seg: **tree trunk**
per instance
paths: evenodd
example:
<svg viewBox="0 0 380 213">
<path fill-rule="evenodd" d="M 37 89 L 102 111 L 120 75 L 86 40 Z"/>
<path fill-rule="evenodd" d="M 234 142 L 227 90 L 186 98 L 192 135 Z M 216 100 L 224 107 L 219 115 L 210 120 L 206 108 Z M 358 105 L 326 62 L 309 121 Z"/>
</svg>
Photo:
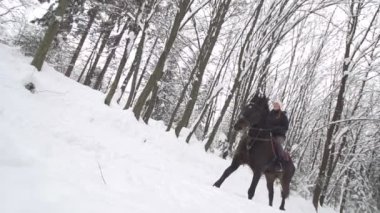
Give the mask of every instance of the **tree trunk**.
<svg viewBox="0 0 380 213">
<path fill-rule="evenodd" d="M 157 83 L 162 77 L 165 64 L 167 58 L 177 36 L 180 25 L 186 13 L 192 2 L 193 1 L 187 0 L 182 0 L 180 3 L 178 12 L 177 13 L 169 36 L 167 40 L 163 51 L 154 70 L 147 83 L 145 87 L 141 93 L 133 109 L 134 114 L 137 119 L 139 119 L 144 105 L 148 97 L 151 93 L 154 88 L 158 86 Z"/>
<path fill-rule="evenodd" d="M 331 154 L 331 156 L 337 155 L 336 156 L 334 161 L 334 157 L 331 157 L 330 161 L 329 166 L 327 170 L 326 181 L 325 181 L 322 195 L 320 197 L 320 202 L 321 206 L 323 205 L 325 198 L 325 194 L 329 185 L 333 172 L 334 172 L 337 165 L 339 159 L 342 153 L 343 148 L 345 147 L 348 142 L 346 137 L 347 136 L 342 136 L 342 141 L 336 154 Z M 357 94 L 357 98 L 354 103 L 354 106 L 350 114 L 350 118 L 354 116 L 358 108 L 363 96 L 363 92 L 366 85 L 367 80 L 362 80 L 360 88 Z M 364 79 L 367 79 L 370 72 L 371 71 L 372 71 L 371 67 L 371 63 L 375 60 L 375 56 L 376 47 L 378 43 L 380 40 L 380 36 L 379 36 L 373 46 L 373 48 L 370 55 L 371 60 L 369 64 L 369 68 L 364 77 Z M 354 141 L 355 147 L 359 136 L 357 136 L 355 142 Z M 351 121 L 347 121 L 347 125 L 351 125 Z M 333 147 L 331 153 L 335 153 Z M 335 143 L 332 145 L 335 146 Z M 344 133 L 344 135 L 348 134 Z"/>
<path fill-rule="evenodd" d="M 156 85 L 152 92 L 152 94 L 150 100 L 151 101 L 146 102 L 146 105 L 147 109 L 144 114 L 143 119 L 147 125 L 150 118 L 152 113 L 153 113 L 155 104 L 156 104 L 157 100 L 158 85 Z"/>
<path fill-rule="evenodd" d="M 93 63 L 93 57 L 95 53 L 99 43 L 103 35 L 103 33 L 100 33 L 99 37 L 96 42 L 94 47 L 90 55 L 87 60 L 85 65 L 79 77 L 78 78 L 77 82 L 80 82 L 86 70 L 88 65 Z"/>
<path fill-rule="evenodd" d="M 92 63 L 93 58 L 95 51 L 93 50 L 90 55 L 87 59 L 84 67 L 83 67 L 81 72 L 77 80 L 77 82 L 80 82 L 87 68 L 89 63 Z"/>
<path fill-rule="evenodd" d="M 233 127 L 234 125 L 235 117 L 239 114 L 237 114 L 239 107 L 239 102 L 240 92 L 240 88 L 237 92 L 237 93 L 235 96 L 235 101 L 232 114 L 227 137 L 227 141 L 229 142 L 229 146 L 227 151 L 230 153 L 232 152 L 233 146 L 234 145 L 237 134 L 237 131 L 234 131 Z"/>
<path fill-rule="evenodd" d="M 132 82 L 131 87 L 130 94 L 128 98 L 125 106 L 124 109 L 128 109 L 131 105 L 132 103 L 133 95 L 135 92 L 138 74 L 142 57 L 145 40 L 145 36 L 146 34 L 145 30 L 147 27 L 147 25 L 146 25 L 142 33 L 141 40 L 138 46 L 135 57 L 133 62 L 129 73 L 133 74 Z"/>
<path fill-rule="evenodd" d="M 139 87 L 141 83 L 142 79 L 145 74 L 152 55 L 153 55 L 154 50 L 158 41 L 158 37 L 157 36 L 152 47 L 149 55 L 146 61 L 139 79 L 136 86 L 131 87 L 131 92 L 133 89 L 133 93 L 131 93 L 129 94 L 127 103 L 124 108 L 125 110 L 130 108 L 132 105 L 134 98 Z M 128 74 L 126 78 L 125 78 L 121 87 L 121 92 L 120 96 L 117 101 L 119 104 L 123 94 L 124 94 L 129 81 L 130 77 L 128 79 Z M 138 66 L 136 66 L 137 71 L 136 76 L 138 73 L 139 65 L 140 65 L 143 53 L 142 50 L 140 56 L 137 51 L 133 64 L 135 64 L 135 61 Z M 144 49 L 144 44 L 142 44 L 143 46 Z"/>
<path fill-rule="evenodd" d="M 109 65 L 114 57 L 117 48 L 125 32 L 129 25 L 129 20 L 127 20 L 122 29 L 120 33 L 116 36 L 115 41 L 115 42 L 109 55 L 108 55 L 105 63 L 102 70 L 96 80 L 94 87 L 94 89 L 99 90 L 101 89 L 101 85 L 105 74 L 107 70 Z M 128 52 L 128 48 L 126 46 L 126 48 L 123 55 L 122 62 L 124 65 L 125 66 L 126 61 L 129 54 Z M 127 46 L 128 46 L 128 42 L 130 42 L 129 38 L 126 45 Z"/>
<path fill-rule="evenodd" d="M 345 49 L 343 67 L 343 76 L 341 80 L 337 99 L 335 109 L 333 115 L 331 119 L 331 124 L 328 129 L 325 143 L 323 152 L 322 161 L 320 166 L 313 193 L 313 205 L 317 211 L 321 193 L 323 188 L 323 184 L 325 180 L 326 171 L 331 153 L 331 148 L 332 138 L 334 133 L 337 126 L 334 122 L 341 119 L 343 109 L 344 105 L 344 96 L 346 84 L 348 76 L 347 74 L 351 61 L 350 53 L 351 47 L 354 37 L 357 24 L 360 7 L 360 2 L 357 8 L 356 15 L 351 17 L 351 22 L 350 20 Z M 355 3 L 351 1 L 351 9 L 353 13 Z"/>
<path fill-rule="evenodd" d="M 347 200 L 347 195 L 349 192 L 348 187 L 350 183 L 351 180 L 353 180 L 353 173 L 352 169 L 346 169 L 345 173 L 346 177 L 345 181 L 342 188 L 343 188 L 342 197 L 341 204 L 340 202 L 339 212 L 342 213 L 344 212 L 345 207 Z M 354 156 L 356 152 L 357 144 L 359 136 L 358 135 L 362 133 L 361 132 L 360 130 L 357 134 L 357 138 L 354 142 L 354 144 L 351 150 L 350 151 L 349 155 Z"/>
<path fill-rule="evenodd" d="M 51 45 L 59 29 L 60 22 L 60 18 L 62 19 L 65 13 L 65 11 L 69 3 L 67 0 L 59 0 L 59 3 L 55 13 L 53 17 L 53 19 L 49 25 L 49 26 L 45 33 L 44 37 L 39 45 L 38 49 L 37 50 L 31 63 L 38 71 L 41 71 L 42 67 L 43 64 Z"/>
<path fill-rule="evenodd" d="M 91 66 L 91 68 L 88 72 L 85 79 L 84 84 L 85 85 L 90 86 L 91 84 L 91 80 L 93 76 L 96 69 L 98 63 L 105 47 L 110 36 L 112 30 L 115 24 L 115 21 L 116 17 L 112 16 L 111 16 L 110 20 L 107 25 L 105 30 L 103 39 L 98 51 L 94 62 Z"/>
<path fill-rule="evenodd" d="M 211 94 L 207 97 L 207 101 L 199 117 L 196 121 L 191 131 L 187 137 L 186 140 L 186 141 L 188 144 L 192 136 L 196 130 L 203 119 L 202 119 L 208 110 L 208 109 L 212 104 L 214 100 L 219 94 L 221 90 L 219 90 L 212 98 L 211 95 L 213 94 Z"/>
<path fill-rule="evenodd" d="M 98 8 L 94 8 L 90 10 L 89 11 L 89 21 L 83 33 L 79 43 L 76 49 L 68 67 L 65 73 L 66 76 L 69 78 L 73 70 L 75 64 L 79 56 L 81 50 L 86 39 L 94 21 L 98 11 Z"/>
<path fill-rule="evenodd" d="M 188 144 L 192 136 L 195 132 L 202 120 L 202 119 L 206 113 L 209 107 L 210 103 L 209 102 L 207 103 L 206 104 L 199 117 L 195 122 L 195 123 L 190 132 L 186 138 L 186 141 Z"/>
<path fill-rule="evenodd" d="M 234 94 L 236 90 L 240 87 L 240 81 L 235 81 L 234 85 L 224 104 L 220 114 L 209 137 L 205 145 L 205 151 L 207 152 L 211 145 L 215 137 L 220 125 L 227 110 Z"/>
<path fill-rule="evenodd" d="M 134 32 L 134 38 L 128 38 L 126 42 L 124 52 L 121 60 L 117 70 L 115 78 L 110 87 L 110 89 L 105 99 L 105 103 L 106 105 L 110 105 L 112 99 L 115 93 L 120 80 L 122 74 L 126 64 L 130 51 L 131 45 L 132 47 L 135 40 L 136 35 L 137 37 L 138 32 Z M 132 43 L 132 44 L 129 43 L 133 42 Z"/>
<path fill-rule="evenodd" d="M 244 91 L 245 95 L 243 96 L 242 103 L 243 104 L 247 103 L 250 93 L 251 90 L 253 85 L 253 80 L 256 74 L 257 67 L 259 63 L 259 61 L 261 57 L 261 50 L 257 50 L 257 55 L 254 64 L 251 69 L 250 71 L 250 75 L 248 80 L 248 84 L 246 90 Z"/>
<path fill-rule="evenodd" d="M 208 133 L 209 127 L 210 127 L 213 116 L 214 115 L 216 110 L 215 107 L 215 106 L 217 102 L 217 97 L 216 99 L 212 104 L 210 107 L 210 109 L 206 119 L 205 125 L 202 137 L 202 142 L 205 139 Z"/>
<path fill-rule="evenodd" d="M 212 52 L 219 35 L 223 22 L 224 24 L 224 19 L 229 7 L 231 0 L 223 0 L 218 6 L 215 16 L 211 22 L 208 30 L 207 35 L 203 43 L 197 60 L 195 65 L 193 69 L 196 70 L 196 76 L 194 81 L 192 85 L 192 89 L 190 95 L 190 99 L 186 105 L 186 107 L 182 117 L 175 129 L 175 133 L 178 138 L 180 132 L 182 128 L 187 127 L 196 102 L 199 91 L 207 64 Z"/>
<path fill-rule="evenodd" d="M 141 17 L 143 15 L 144 11 L 142 7 L 146 4 L 142 4 L 142 5 L 137 13 L 135 22 L 129 26 L 129 34 L 126 42 L 125 49 L 125 50 L 118 68 L 116 76 L 112 84 L 109 92 L 105 100 L 105 104 L 109 105 L 115 93 L 125 66 L 130 52 L 132 47 L 139 32 L 140 31 Z M 148 26 L 148 22 L 145 22 L 144 27 L 142 31 L 142 34 L 141 39 L 137 48 L 137 50 L 135 58 L 132 64 L 131 70 L 137 70 L 136 73 L 138 70 L 139 65 L 141 58 L 142 52 L 145 39 L 145 32 Z M 132 37 L 134 38 L 131 38 L 131 33 L 133 33 Z M 132 39 L 132 44 L 131 42 Z M 137 61 L 135 60 L 138 59 Z"/>
<path fill-rule="evenodd" d="M 166 131 L 170 131 L 171 128 L 177 113 L 181 105 L 185 98 L 187 90 L 190 85 L 196 70 L 197 69 L 193 69 L 192 72 L 191 72 L 188 80 L 181 92 L 180 96 L 172 113 L 168 124 L 167 127 Z"/>
<path fill-rule="evenodd" d="M 212 143 L 226 111 L 230 103 L 235 92 L 240 86 L 241 80 L 241 76 L 243 72 L 245 69 L 246 62 L 243 58 L 248 49 L 249 45 L 251 41 L 251 37 L 255 28 L 262 7 L 265 0 L 261 0 L 258 5 L 253 15 L 254 19 L 250 29 L 245 38 L 243 45 L 240 50 L 238 62 L 238 71 L 234 81 L 233 86 L 229 94 L 226 99 L 221 112 L 205 145 L 205 151 L 207 152 L 209 148 L 210 148 Z"/>
</svg>

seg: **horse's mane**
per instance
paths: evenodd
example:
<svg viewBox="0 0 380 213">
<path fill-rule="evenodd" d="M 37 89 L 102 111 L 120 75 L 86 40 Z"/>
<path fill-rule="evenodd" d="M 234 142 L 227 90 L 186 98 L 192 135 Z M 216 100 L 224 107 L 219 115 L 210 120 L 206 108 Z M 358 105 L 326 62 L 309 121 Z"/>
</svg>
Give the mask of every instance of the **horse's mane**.
<svg viewBox="0 0 380 213">
<path fill-rule="evenodd" d="M 269 103 L 269 98 L 266 97 L 265 94 L 261 94 L 257 93 L 251 98 L 253 99 L 251 99 L 249 104 L 256 104 L 264 106 L 264 107 L 267 113 L 268 111 L 269 113 L 269 106 L 268 101 Z"/>
</svg>

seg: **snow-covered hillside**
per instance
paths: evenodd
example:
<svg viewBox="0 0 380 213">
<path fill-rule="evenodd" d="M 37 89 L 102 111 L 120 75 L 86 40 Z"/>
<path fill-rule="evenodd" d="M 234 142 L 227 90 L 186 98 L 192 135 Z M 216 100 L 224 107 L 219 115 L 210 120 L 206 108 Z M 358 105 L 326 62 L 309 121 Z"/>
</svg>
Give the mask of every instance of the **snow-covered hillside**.
<svg viewBox="0 0 380 213">
<path fill-rule="evenodd" d="M 220 189 L 211 186 L 229 164 L 231 160 L 223 160 L 212 154 L 203 152 L 203 145 L 197 141 L 187 145 L 181 138 L 177 139 L 174 134 L 165 132 L 162 123 L 151 121 L 150 126 L 135 120 L 130 111 L 124 111 L 116 107 L 110 108 L 103 104 L 104 94 L 94 91 L 71 80 L 47 67 L 41 72 L 36 71 L 29 65 L 31 58 L 25 58 L 16 48 L 0 45 L 0 213 L 26 213 L 60 212 L 74 213 L 117 212 L 237 212 L 279 212 L 280 196 L 280 188 L 276 186 L 274 206 L 269 208 L 265 180 L 261 180 L 253 200 L 247 200 L 247 192 L 252 176 L 251 171 L 246 167 L 241 168 L 228 179 Z M 286 206 L 287 212 L 297 213 L 314 212 L 311 202 L 301 198 L 293 192 L 287 202 Z M 30 81 L 35 82 L 37 92 L 33 94 L 24 88 L 24 84 Z M 319 212 L 334 212 L 322 208 Z"/>
</svg>

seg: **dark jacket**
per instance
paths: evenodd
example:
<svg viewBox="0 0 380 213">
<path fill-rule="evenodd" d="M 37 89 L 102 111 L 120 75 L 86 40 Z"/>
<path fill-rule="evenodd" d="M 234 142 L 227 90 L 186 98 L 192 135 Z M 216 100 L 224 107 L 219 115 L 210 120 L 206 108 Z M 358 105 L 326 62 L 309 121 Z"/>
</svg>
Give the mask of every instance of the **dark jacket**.
<svg viewBox="0 0 380 213">
<path fill-rule="evenodd" d="M 266 120 L 266 124 L 272 131 L 273 136 L 285 136 L 287 129 L 288 131 L 289 122 L 285 112 L 272 110 L 269 114 Z"/>
</svg>

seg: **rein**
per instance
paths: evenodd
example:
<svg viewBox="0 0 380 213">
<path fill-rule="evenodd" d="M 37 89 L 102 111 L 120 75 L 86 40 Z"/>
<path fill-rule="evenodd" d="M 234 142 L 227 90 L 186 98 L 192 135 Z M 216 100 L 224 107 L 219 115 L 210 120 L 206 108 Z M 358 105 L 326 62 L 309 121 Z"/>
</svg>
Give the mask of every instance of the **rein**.
<svg viewBox="0 0 380 213">
<path fill-rule="evenodd" d="M 257 128 L 251 127 L 248 129 L 251 129 L 261 131 L 272 131 L 272 129 L 266 128 Z"/>
<path fill-rule="evenodd" d="M 266 141 L 271 142 L 271 145 L 273 153 L 276 157 L 278 157 L 276 152 L 275 149 L 274 145 L 273 136 L 271 132 L 270 133 L 270 137 L 269 139 L 265 138 L 251 137 L 253 140 L 252 147 L 255 141 Z M 258 130 L 258 134 L 257 132 L 256 136 L 260 134 L 260 132 L 268 131 L 272 131 L 272 129 L 256 128 L 252 127 L 249 129 Z"/>
<path fill-rule="evenodd" d="M 260 133 L 261 132 L 267 132 L 273 130 L 271 129 L 258 128 L 250 127 L 249 130 L 256 130 L 259 132 L 255 135 L 257 136 L 250 136 L 249 134 L 249 136 L 253 142 L 252 145 L 253 145 L 255 141 L 265 141 L 272 142 L 273 138 L 272 139 L 272 135 L 270 132 L 270 138 L 265 138 L 257 137 Z"/>
<path fill-rule="evenodd" d="M 273 136 L 271 132 L 270 131 L 272 131 L 272 129 L 256 128 L 252 127 L 249 129 L 255 130 L 259 131 L 258 132 L 255 137 L 253 137 L 248 134 L 248 135 L 251 139 L 252 142 L 251 143 L 247 145 L 248 150 L 250 150 L 253 146 L 255 143 L 255 141 L 264 141 L 271 142 L 271 147 L 274 155 L 277 157 L 277 153 L 276 153 L 274 145 Z M 268 132 L 269 130 L 270 133 L 270 138 L 261 138 L 257 137 L 260 133 L 261 132 Z"/>
<path fill-rule="evenodd" d="M 250 137 L 253 139 L 259 141 L 270 141 L 271 143 L 272 139 L 262 138 L 254 137 Z"/>
<path fill-rule="evenodd" d="M 260 138 L 256 136 L 260 134 L 260 132 L 268 132 L 272 131 L 272 129 L 258 128 L 250 127 L 250 130 L 257 130 L 258 132 L 255 137 L 251 137 L 252 139 L 260 141 L 272 141 L 272 135 L 270 132 L 270 136 L 269 140 L 268 138 Z"/>
</svg>

